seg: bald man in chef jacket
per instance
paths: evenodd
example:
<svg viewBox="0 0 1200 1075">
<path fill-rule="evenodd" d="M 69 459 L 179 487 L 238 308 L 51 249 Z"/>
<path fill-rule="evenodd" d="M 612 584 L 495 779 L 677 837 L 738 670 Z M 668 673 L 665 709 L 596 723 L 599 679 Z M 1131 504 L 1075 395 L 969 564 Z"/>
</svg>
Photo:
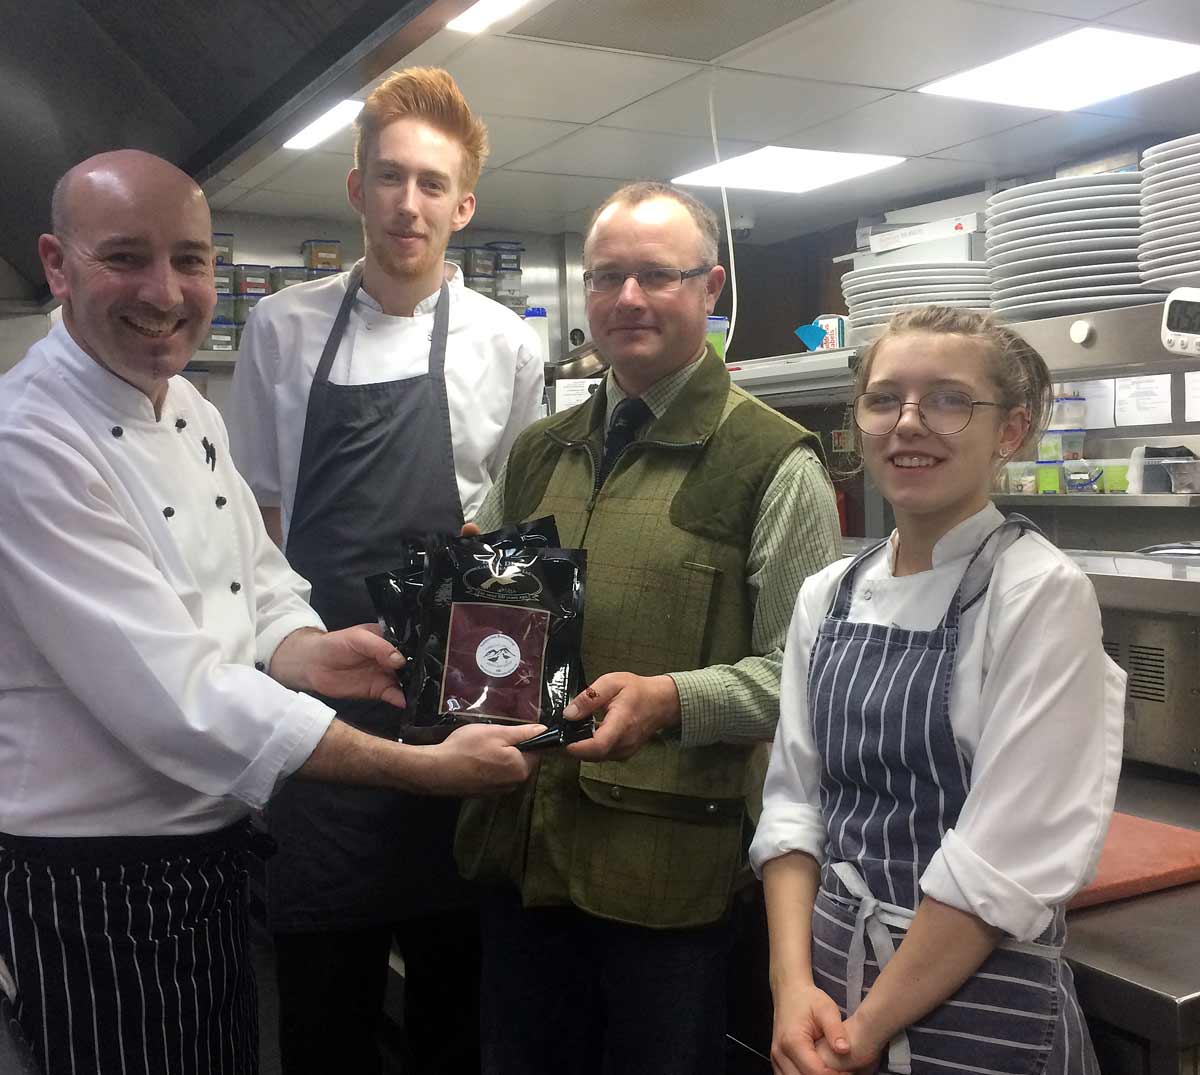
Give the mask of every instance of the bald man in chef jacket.
<svg viewBox="0 0 1200 1075">
<path fill-rule="evenodd" d="M 230 463 L 225 430 L 217 411 L 178 375 L 208 330 L 215 301 L 210 214 L 199 187 L 166 160 L 124 149 L 94 157 L 70 170 L 54 190 L 52 233 L 40 236 L 39 251 L 51 290 L 63 304 L 63 318 L 0 383 L 0 785 L 0 974 L 41 1072 L 123 1071 L 229 1073 L 256 1069 L 257 1043 L 253 972 L 246 958 L 246 856 L 262 849 L 246 818 L 290 776 L 456 795 L 513 788 L 528 776 L 530 764 L 514 744 L 540 729 L 465 728 L 437 747 L 411 747 L 355 731 L 307 692 L 404 704 L 394 676 L 403 659 L 368 626 L 328 633 L 307 603 L 309 589 L 267 537 L 253 497 Z"/>
</svg>

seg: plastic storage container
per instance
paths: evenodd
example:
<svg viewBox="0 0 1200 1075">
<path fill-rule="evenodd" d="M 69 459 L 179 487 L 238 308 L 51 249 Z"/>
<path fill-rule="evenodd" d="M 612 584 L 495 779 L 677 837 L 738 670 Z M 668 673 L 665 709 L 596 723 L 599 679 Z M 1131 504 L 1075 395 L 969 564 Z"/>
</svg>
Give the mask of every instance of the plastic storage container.
<svg viewBox="0 0 1200 1075">
<path fill-rule="evenodd" d="M 233 294 L 235 290 L 235 270 L 233 265 L 228 263 L 215 265 L 214 274 L 214 285 L 217 293 Z"/>
<path fill-rule="evenodd" d="M 210 327 L 210 331 L 201 346 L 201 350 L 216 351 L 233 351 L 237 349 L 238 337 L 238 327 L 233 322 L 222 319 L 214 320 Z"/>
<path fill-rule="evenodd" d="M 466 248 L 453 246 L 448 246 L 444 258 L 445 261 L 456 265 L 462 270 L 465 266 Z"/>
<path fill-rule="evenodd" d="M 1012 494 L 1031 495 L 1037 493 L 1037 463 L 1024 461 L 1015 461 L 1007 463 L 1005 468 L 1007 475 L 1007 491 Z"/>
<path fill-rule="evenodd" d="M 1049 426 L 1053 429 L 1082 429 L 1086 421 L 1086 398 L 1079 396 L 1061 396 L 1054 398 Z"/>
<path fill-rule="evenodd" d="M 1079 459 L 1083 457 L 1086 431 L 1082 429 L 1049 429 L 1040 438 L 1038 448 L 1039 461 L 1066 460 Z"/>
<path fill-rule="evenodd" d="M 1036 465 L 1036 493 L 1041 494 L 1057 494 L 1062 492 L 1063 485 L 1062 476 L 1062 464 L 1057 461 L 1039 461 Z"/>
<path fill-rule="evenodd" d="M 234 260 L 233 249 L 234 233 L 213 233 L 212 238 L 215 260 L 218 265 L 232 264 Z"/>
<path fill-rule="evenodd" d="M 1160 465 L 1166 472 L 1170 481 L 1171 491 L 1176 494 L 1200 494 L 1200 460 L 1176 459 L 1166 459 L 1152 460 L 1146 459 L 1147 467 L 1153 463 Z"/>
<path fill-rule="evenodd" d="M 270 277 L 270 267 L 266 265 L 250 264 L 236 264 L 235 269 L 235 293 L 240 295 L 249 294 L 265 295 L 270 293 L 271 288 Z"/>
<path fill-rule="evenodd" d="M 1076 459 L 1063 462 L 1063 485 L 1066 492 L 1075 494 L 1082 493 L 1099 493 L 1104 491 L 1104 468 L 1094 461 L 1085 459 Z"/>
<path fill-rule="evenodd" d="M 213 315 L 213 321 L 224 321 L 231 322 L 235 321 L 236 305 L 236 296 L 218 292 L 217 301 Z"/>
<path fill-rule="evenodd" d="M 306 268 L 307 280 L 322 279 L 338 275 L 341 270 L 333 269 Z"/>
<path fill-rule="evenodd" d="M 468 247 L 465 251 L 464 273 L 469 277 L 486 275 L 494 276 L 496 269 L 496 252 L 484 247 Z"/>
<path fill-rule="evenodd" d="M 1128 478 L 1129 458 L 1092 458 L 1084 461 L 1091 467 L 1099 469 L 1101 473 L 1101 478 L 1097 488 L 1093 491 L 1109 494 L 1122 494 L 1128 491 Z"/>
<path fill-rule="evenodd" d="M 494 276 L 476 275 L 467 275 L 465 279 L 466 286 L 486 296 L 494 298 L 496 294 L 496 281 Z"/>
<path fill-rule="evenodd" d="M 250 313 L 260 300 L 264 296 L 256 294 L 244 294 L 236 296 L 235 303 L 235 312 L 233 320 L 238 323 L 245 323 L 248 319 Z"/>
<path fill-rule="evenodd" d="M 522 271 L 521 258 L 524 248 L 520 242 L 514 241 L 493 241 L 485 244 L 486 248 L 494 251 L 496 259 L 495 263 L 496 271 Z"/>
<path fill-rule="evenodd" d="M 547 312 L 544 307 L 529 307 L 525 312 L 525 322 L 531 327 L 541 343 L 542 349 L 542 362 L 550 362 L 549 345 L 549 326 Z"/>
<path fill-rule="evenodd" d="M 524 294 L 522 285 L 523 275 L 520 271 L 500 271 L 495 274 L 495 284 L 497 293 Z"/>
<path fill-rule="evenodd" d="M 728 318 L 721 316 L 708 316 L 707 321 L 707 328 L 706 337 L 719 357 L 724 361 L 726 342 L 729 326 Z"/>
<path fill-rule="evenodd" d="M 300 247 L 301 256 L 306 267 L 314 269 L 329 269 L 340 271 L 342 264 L 341 240 L 313 238 L 304 240 Z"/>
<path fill-rule="evenodd" d="M 305 282 L 308 278 L 308 270 L 306 266 L 273 266 L 270 270 L 270 280 L 273 293 L 295 284 Z"/>
</svg>

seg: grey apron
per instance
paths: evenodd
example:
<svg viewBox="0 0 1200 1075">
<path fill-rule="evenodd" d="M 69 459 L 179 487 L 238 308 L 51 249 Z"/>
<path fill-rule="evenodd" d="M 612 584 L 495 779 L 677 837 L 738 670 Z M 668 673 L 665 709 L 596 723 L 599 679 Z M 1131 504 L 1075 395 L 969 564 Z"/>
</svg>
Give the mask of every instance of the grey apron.
<svg viewBox="0 0 1200 1075">
<path fill-rule="evenodd" d="M 350 273 L 346 292 L 327 340 L 310 391 L 286 554 L 293 568 L 312 584 L 311 603 L 331 631 L 377 619 L 363 580 L 367 575 L 394 567 L 405 533 L 459 533 L 463 520 L 454 465 L 444 368 L 449 319 L 450 291 L 444 283 L 436 306 L 427 375 L 395 381 L 360 385 L 333 385 L 328 378 L 361 282 L 361 262 Z M 271 802 L 266 815 L 280 852 L 268 863 L 271 928 L 280 931 L 361 928 L 473 902 L 470 887 L 458 877 L 451 852 L 459 800 L 290 779 Z M 384 703 L 329 701 L 345 721 L 366 732 L 393 740 L 400 736 L 400 711 Z"/>
<path fill-rule="evenodd" d="M 948 715 L 961 615 L 987 593 L 991 569 L 971 598 L 964 598 L 975 562 L 991 541 L 1035 526 L 1014 515 L 994 530 L 977 549 L 939 626 L 929 632 L 848 620 L 854 580 L 860 564 L 880 547 L 865 551 L 846 570 L 813 649 L 808 673 L 809 707 L 815 742 L 824 762 L 819 796 L 827 835 L 826 858 L 814 911 L 812 956 L 815 984 L 830 995 L 846 1015 L 855 1010 L 904 937 L 920 899 L 919 879 L 947 833 L 956 823 L 970 788 L 970 761 L 959 752 Z M 1061 957 L 1066 921 L 1061 906 L 1044 934 L 1031 943 L 1004 940 L 954 996 L 892 1040 L 882 1067 L 902 1075 L 948 1075 L 953 1072 L 1017 1075 L 1099 1072 L 1075 994 L 1070 970 Z"/>
</svg>

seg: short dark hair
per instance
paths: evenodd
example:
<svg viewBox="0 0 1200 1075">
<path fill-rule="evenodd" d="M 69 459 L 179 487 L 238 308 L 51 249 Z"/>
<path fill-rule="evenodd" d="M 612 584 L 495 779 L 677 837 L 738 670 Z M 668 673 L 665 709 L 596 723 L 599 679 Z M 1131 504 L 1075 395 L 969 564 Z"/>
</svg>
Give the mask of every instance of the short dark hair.
<svg viewBox="0 0 1200 1075">
<path fill-rule="evenodd" d="M 659 181 L 637 181 L 623 186 L 608 197 L 597 209 L 591 217 L 585 239 L 589 238 L 600 215 L 615 203 L 634 205 L 658 198 L 669 198 L 681 204 L 688 212 L 696 224 L 701 234 L 703 247 L 702 256 L 707 264 L 715 266 L 718 262 L 719 224 L 714 212 L 686 191 L 671 184 Z"/>
</svg>

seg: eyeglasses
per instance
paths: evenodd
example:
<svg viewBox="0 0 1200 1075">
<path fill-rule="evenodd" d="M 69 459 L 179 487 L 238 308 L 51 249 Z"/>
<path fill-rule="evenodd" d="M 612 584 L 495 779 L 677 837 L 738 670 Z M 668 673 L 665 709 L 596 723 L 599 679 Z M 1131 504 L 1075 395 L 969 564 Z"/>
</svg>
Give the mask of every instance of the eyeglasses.
<svg viewBox="0 0 1200 1075">
<path fill-rule="evenodd" d="M 898 424 L 904 407 L 916 406 L 921 420 L 930 432 L 940 435 L 950 435 L 963 431 L 972 419 L 975 406 L 1000 407 L 1000 403 L 973 400 L 966 394 L 958 391 L 937 390 L 926 393 L 916 402 L 906 402 L 892 392 L 867 392 L 856 397 L 853 403 L 853 416 L 855 424 L 862 433 L 872 436 L 883 436 L 892 432 Z"/>
<path fill-rule="evenodd" d="M 627 278 L 634 277 L 642 291 L 649 293 L 664 293 L 678 290 L 685 280 L 700 276 L 710 271 L 711 266 L 702 266 L 686 270 L 675 268 L 659 267 L 627 272 L 622 270 L 589 270 L 584 272 L 583 278 L 586 289 L 591 292 L 601 293 L 614 291 L 622 287 Z"/>
</svg>

